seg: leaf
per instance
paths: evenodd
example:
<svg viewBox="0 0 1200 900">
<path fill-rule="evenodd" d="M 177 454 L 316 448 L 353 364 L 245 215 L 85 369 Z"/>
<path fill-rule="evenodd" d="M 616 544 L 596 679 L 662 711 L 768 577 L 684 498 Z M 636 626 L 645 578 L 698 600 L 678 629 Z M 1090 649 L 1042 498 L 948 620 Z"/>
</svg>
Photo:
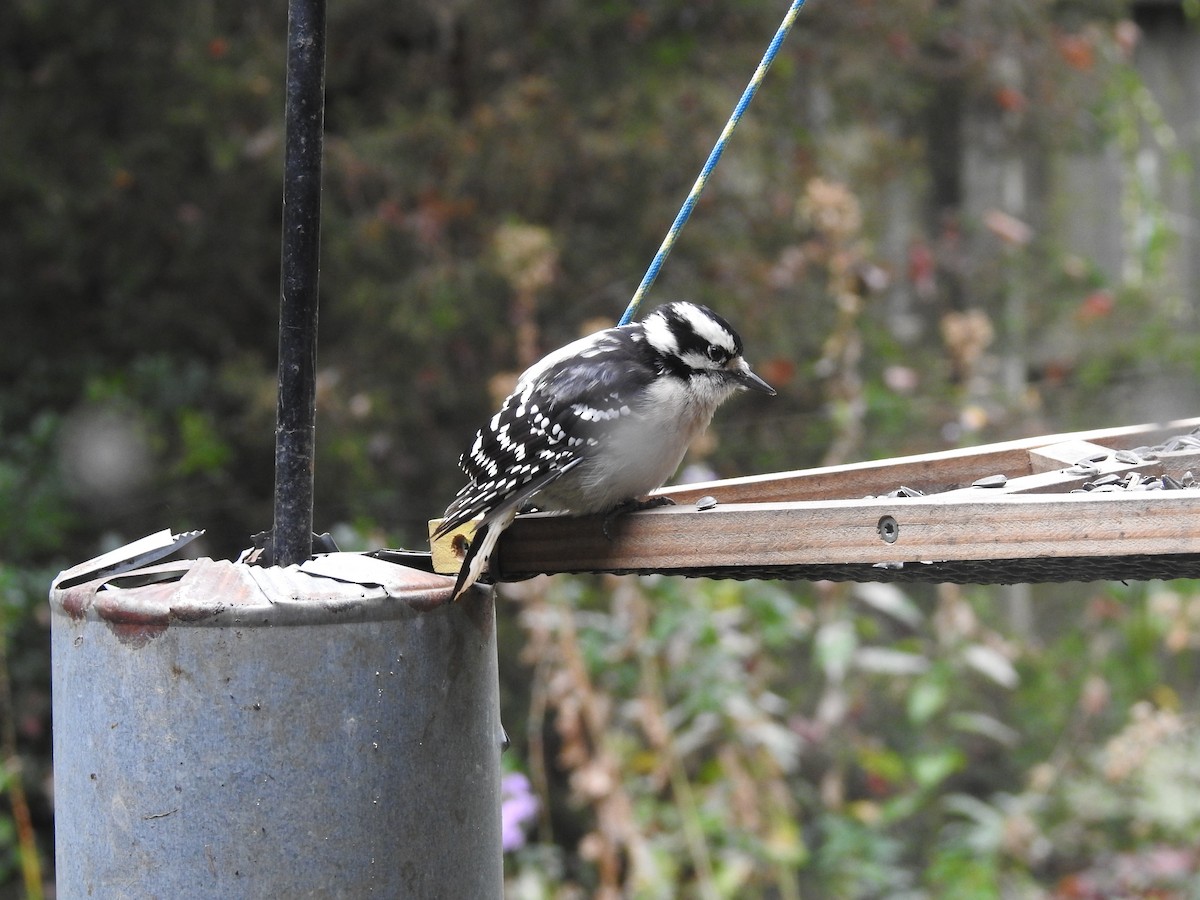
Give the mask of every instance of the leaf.
<svg viewBox="0 0 1200 900">
<path fill-rule="evenodd" d="M 927 789 L 935 786 L 957 771 L 961 770 L 965 764 L 965 755 L 956 748 L 948 748 L 916 756 L 912 761 L 911 766 L 913 778 L 920 787 Z"/>
<path fill-rule="evenodd" d="M 923 655 L 879 647 L 864 647 L 858 649 L 854 654 L 853 660 L 855 667 L 863 671 L 901 676 L 906 675 L 919 675 L 929 670 L 930 662 Z"/>
<path fill-rule="evenodd" d="M 777 864 L 795 867 L 803 865 L 809 854 L 803 835 L 795 819 L 785 814 L 774 818 L 764 841 L 764 847 L 769 857 Z"/>
<path fill-rule="evenodd" d="M 816 634 L 815 647 L 817 661 L 827 678 L 832 681 L 842 681 L 857 647 L 857 637 L 852 623 L 846 620 L 838 620 L 822 625 Z"/>
<path fill-rule="evenodd" d="M 971 712 L 960 712 L 950 716 L 948 720 L 951 727 L 961 731 L 990 738 L 1000 744 L 1007 747 L 1015 746 L 1019 742 L 1021 735 L 1017 730 L 986 714 Z"/>
<path fill-rule="evenodd" d="M 924 617 L 919 608 L 895 585 L 883 583 L 864 583 L 855 586 L 854 596 L 873 609 L 912 628 L 919 627 Z"/>
<path fill-rule="evenodd" d="M 890 749 L 879 747 L 862 747 L 857 754 L 857 761 L 864 771 L 894 783 L 899 782 L 904 778 L 906 770 L 904 758 L 898 753 Z"/>
<path fill-rule="evenodd" d="M 945 706 L 948 698 L 948 691 L 944 682 L 939 678 L 925 678 L 914 684 L 908 695 L 907 712 L 910 722 L 919 725 L 928 721 Z"/>
<path fill-rule="evenodd" d="M 232 455 L 232 450 L 223 439 L 215 422 L 207 413 L 194 409 L 186 408 L 179 411 L 178 418 L 179 432 L 183 450 L 183 457 L 176 466 L 176 470 L 182 475 L 215 471 L 227 464 Z"/>
<path fill-rule="evenodd" d="M 1006 656 L 991 648 L 980 644 L 972 644 L 965 649 L 963 655 L 964 661 L 972 668 L 1001 686 L 1010 689 L 1015 688 L 1019 681 L 1019 676 L 1015 668 Z"/>
<path fill-rule="evenodd" d="M 950 812 L 967 818 L 980 825 L 992 826 L 1001 824 L 1005 814 L 1001 809 L 976 797 L 966 794 L 957 793 L 947 795 L 943 800 L 943 806 Z"/>
</svg>

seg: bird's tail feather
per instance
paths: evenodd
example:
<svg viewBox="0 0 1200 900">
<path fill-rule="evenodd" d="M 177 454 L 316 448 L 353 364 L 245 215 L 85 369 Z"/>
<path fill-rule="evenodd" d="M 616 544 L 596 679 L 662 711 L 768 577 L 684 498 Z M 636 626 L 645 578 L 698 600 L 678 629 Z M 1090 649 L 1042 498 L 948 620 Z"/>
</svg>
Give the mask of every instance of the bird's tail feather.
<svg viewBox="0 0 1200 900">
<path fill-rule="evenodd" d="M 457 601 L 461 595 L 475 583 L 486 569 L 492 552 L 507 523 L 480 524 L 473 535 L 459 571 L 452 594 L 452 602 Z"/>
</svg>

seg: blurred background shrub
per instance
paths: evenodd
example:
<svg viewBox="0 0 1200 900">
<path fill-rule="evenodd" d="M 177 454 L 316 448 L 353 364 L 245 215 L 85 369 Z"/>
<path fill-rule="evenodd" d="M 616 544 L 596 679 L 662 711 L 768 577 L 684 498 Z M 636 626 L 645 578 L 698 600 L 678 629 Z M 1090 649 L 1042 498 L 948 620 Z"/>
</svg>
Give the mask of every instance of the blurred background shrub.
<svg viewBox="0 0 1200 900">
<path fill-rule="evenodd" d="M 505 763 L 529 779 L 512 778 L 509 871 L 513 897 L 654 896 L 1192 896 L 1198 811 L 1188 798 L 1195 744 L 1196 587 L 1192 584 L 981 589 L 562 579 L 503 588 L 500 608 L 506 717 L 517 740 Z M 806 8 L 647 303 L 686 297 L 713 305 L 741 327 L 753 362 L 781 396 L 730 403 L 685 465 L 692 476 L 722 476 L 913 453 L 1018 436 L 1195 415 L 1200 262 L 1195 250 L 1200 46 L 1191 2 L 816 2 Z M 17 0 L 0 6 L 0 292 L 5 337 L 0 372 L 0 738 L 0 896 L 53 883 L 46 589 L 54 571 L 162 527 L 209 529 L 200 553 L 230 557 L 271 521 L 285 5 L 208 1 L 160 8 L 92 0 Z M 456 458 L 518 370 L 550 348 L 619 316 L 785 9 L 741 0 L 506 4 L 330 3 L 316 522 L 348 548 L 423 544 L 426 524 L 460 485 Z"/>
</svg>

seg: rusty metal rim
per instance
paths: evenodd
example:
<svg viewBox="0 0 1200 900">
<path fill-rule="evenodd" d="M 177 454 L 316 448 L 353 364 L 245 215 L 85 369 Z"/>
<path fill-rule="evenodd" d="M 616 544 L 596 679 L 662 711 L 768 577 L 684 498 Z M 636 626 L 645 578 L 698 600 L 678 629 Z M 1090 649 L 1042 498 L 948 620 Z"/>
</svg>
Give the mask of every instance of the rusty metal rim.
<svg viewBox="0 0 1200 900">
<path fill-rule="evenodd" d="M 50 596 L 52 611 L 77 621 L 104 621 L 111 625 L 135 628 L 164 628 L 171 626 L 259 627 L 334 624 L 390 620 L 432 610 L 448 601 L 452 579 L 372 559 L 364 570 L 360 554 L 333 554 L 329 557 L 358 557 L 352 560 L 319 559 L 298 567 L 264 567 L 204 558 L 155 565 L 69 587 L 52 589 Z"/>
</svg>

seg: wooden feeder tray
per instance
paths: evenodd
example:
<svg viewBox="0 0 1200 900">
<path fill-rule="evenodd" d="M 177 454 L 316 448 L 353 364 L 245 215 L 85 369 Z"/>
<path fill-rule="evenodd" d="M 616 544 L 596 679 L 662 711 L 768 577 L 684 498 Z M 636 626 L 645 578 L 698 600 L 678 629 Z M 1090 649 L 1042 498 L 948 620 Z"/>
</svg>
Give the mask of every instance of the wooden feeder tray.
<svg viewBox="0 0 1200 900">
<path fill-rule="evenodd" d="M 538 513 L 519 515 L 492 555 L 490 577 L 498 581 L 518 580 L 544 573 L 666 574 L 718 578 L 999 584 L 1104 580 L 1150 580 L 1200 577 L 1200 483 L 1200 418 L 1033 438 L 915 456 L 677 486 L 658 491 L 678 505 L 614 517 L 605 535 L 603 517 L 576 518 Z M 462 538 L 472 532 L 469 524 L 434 543 L 434 570 L 449 574 L 457 571 Z"/>
</svg>

